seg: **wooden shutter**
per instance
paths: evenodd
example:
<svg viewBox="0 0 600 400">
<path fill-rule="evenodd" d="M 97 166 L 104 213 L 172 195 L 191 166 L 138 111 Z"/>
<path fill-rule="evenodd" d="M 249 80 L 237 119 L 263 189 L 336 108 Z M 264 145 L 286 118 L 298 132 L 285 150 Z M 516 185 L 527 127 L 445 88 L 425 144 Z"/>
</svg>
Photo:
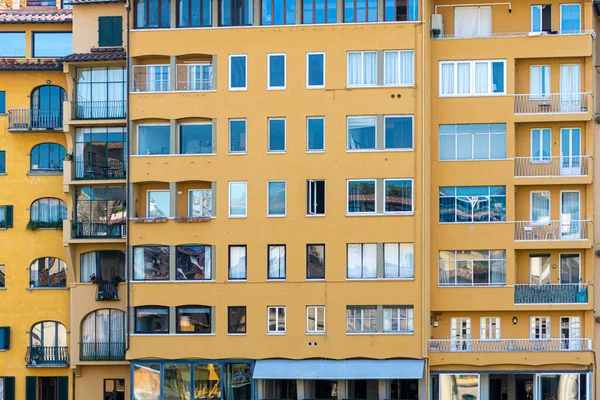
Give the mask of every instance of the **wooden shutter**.
<svg viewBox="0 0 600 400">
<path fill-rule="evenodd" d="M 57 400 L 68 400 L 68 377 L 64 376 L 56 378 L 58 379 L 58 395 Z"/>
<path fill-rule="evenodd" d="M 13 377 L 4 377 L 3 380 L 3 385 L 4 395 L 3 399 L 0 399 L 1 400 L 15 400 L 15 378 Z"/>
<path fill-rule="evenodd" d="M 122 16 L 104 16 L 98 18 L 98 45 L 102 47 L 103 46 L 113 46 L 118 47 L 122 46 Z"/>
<path fill-rule="evenodd" d="M 0 327 L 0 331 L 2 331 L 2 335 L 0 337 L 2 337 L 2 343 L 0 343 L 0 345 L 2 349 L 6 350 L 10 349 L 10 327 Z"/>
<path fill-rule="evenodd" d="M 28 400 L 37 400 L 37 378 L 34 376 L 27 376 L 26 379 L 26 394 L 25 399 Z"/>
<path fill-rule="evenodd" d="M 112 21 L 111 28 L 111 45 L 114 46 L 120 47 L 123 43 L 122 38 L 123 34 L 122 29 L 122 19 L 121 15 L 116 17 L 110 17 Z"/>
<path fill-rule="evenodd" d="M 100 16 L 102 17 L 98 17 L 98 46 L 110 46 L 111 38 L 111 28 L 110 30 L 111 22 L 111 17 L 104 17 Z"/>
<path fill-rule="evenodd" d="M 13 207 L 12 205 L 8 205 L 6 206 L 5 207 L 5 227 L 8 228 L 13 228 Z"/>
</svg>

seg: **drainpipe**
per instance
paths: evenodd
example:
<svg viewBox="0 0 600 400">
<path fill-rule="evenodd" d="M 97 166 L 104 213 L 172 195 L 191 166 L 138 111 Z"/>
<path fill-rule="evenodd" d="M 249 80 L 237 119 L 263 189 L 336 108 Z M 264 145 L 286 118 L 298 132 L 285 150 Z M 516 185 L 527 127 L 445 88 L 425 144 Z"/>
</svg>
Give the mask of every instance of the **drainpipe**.
<svg viewBox="0 0 600 400">
<path fill-rule="evenodd" d="M 127 89 L 126 96 L 126 127 L 128 146 L 127 144 L 126 167 L 126 201 L 129 202 L 130 180 L 130 165 L 131 137 L 130 130 L 131 126 L 130 121 L 130 75 L 131 66 L 129 54 L 130 38 L 130 16 L 131 4 L 129 0 L 128 0 L 126 4 L 126 75 Z M 128 253 L 130 245 L 130 238 L 128 222 L 130 213 L 131 204 L 127 204 L 127 218 L 125 222 L 126 224 L 126 260 L 127 270 L 125 275 L 126 279 L 126 344 L 125 351 L 128 351 L 130 346 L 130 277 L 132 269 L 130 267 L 128 261 L 130 258 Z"/>
</svg>

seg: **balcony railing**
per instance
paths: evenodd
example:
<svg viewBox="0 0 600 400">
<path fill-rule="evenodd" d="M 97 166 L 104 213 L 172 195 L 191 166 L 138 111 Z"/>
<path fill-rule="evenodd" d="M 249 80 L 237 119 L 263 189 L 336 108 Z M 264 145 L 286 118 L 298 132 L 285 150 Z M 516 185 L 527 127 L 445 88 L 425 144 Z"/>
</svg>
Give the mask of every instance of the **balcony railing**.
<svg viewBox="0 0 600 400">
<path fill-rule="evenodd" d="M 25 359 L 28 366 L 68 366 L 68 347 L 64 346 L 45 347 L 37 346 L 27 347 L 27 353 Z"/>
<path fill-rule="evenodd" d="M 91 343 L 80 343 L 80 361 L 121 361 L 125 360 L 125 342 L 93 342 Z"/>
<path fill-rule="evenodd" d="M 514 241 L 555 241 L 560 240 L 564 241 L 575 240 L 584 240 L 589 239 L 589 225 L 593 222 L 589 220 L 565 220 L 558 221 L 543 220 L 537 221 L 515 221 L 515 226 Z"/>
<path fill-rule="evenodd" d="M 576 351 L 592 351 L 592 343 L 591 339 L 584 338 L 574 339 L 563 339 L 553 338 L 551 339 L 460 339 L 429 340 L 429 352 L 532 352 Z"/>
<path fill-rule="evenodd" d="M 96 301 L 119 301 L 118 286 L 119 285 L 115 285 L 111 282 L 101 282 L 97 283 L 96 296 Z"/>
<path fill-rule="evenodd" d="M 94 119 L 124 119 L 126 116 L 126 100 L 109 100 L 107 101 L 77 101 L 73 102 L 75 119 L 81 120 Z"/>
<path fill-rule="evenodd" d="M 123 161 L 110 159 L 106 161 L 76 161 L 75 164 L 76 169 L 75 174 L 75 179 L 87 179 L 91 180 L 98 179 L 125 179 L 125 164 Z"/>
<path fill-rule="evenodd" d="M 593 30 L 584 30 L 576 32 L 568 31 L 562 32 L 558 31 L 546 32 L 493 32 L 489 34 L 480 34 L 473 36 L 456 35 L 453 33 L 441 33 L 438 35 L 431 35 L 431 39 L 460 39 L 491 38 L 510 38 L 529 37 L 548 36 L 581 35 L 592 35 L 596 32 Z"/>
<path fill-rule="evenodd" d="M 62 118 L 63 114 L 62 109 L 58 110 L 32 109 L 14 109 L 8 111 L 8 130 L 24 130 L 45 129 L 50 130 L 62 128 Z"/>
<path fill-rule="evenodd" d="M 169 65 L 137 65 L 133 66 L 133 92 L 158 92 L 181 91 L 210 91 L 214 90 L 213 67 L 211 63 L 198 63 L 196 64 L 180 64 L 176 65 L 176 86 L 174 89 L 171 84 L 171 76 L 172 72 Z"/>
<path fill-rule="evenodd" d="M 579 304 L 588 302 L 588 289 L 586 284 L 543 284 L 539 285 L 517 284 L 514 290 L 514 300 L 515 304 Z"/>
<path fill-rule="evenodd" d="M 539 157 L 515 157 L 514 177 L 551 177 L 574 176 L 588 176 L 588 171 L 591 167 L 589 165 L 593 160 L 591 156 L 543 156 Z"/>
<path fill-rule="evenodd" d="M 120 238 L 125 237 L 124 230 L 125 222 L 122 222 L 110 224 L 104 221 L 73 221 L 73 229 L 75 238 Z"/>
<path fill-rule="evenodd" d="M 542 95 L 528 94 L 515 94 L 514 114 L 563 114 L 588 113 L 588 97 L 591 93 L 557 93 L 553 94 Z"/>
<path fill-rule="evenodd" d="M 210 64 L 180 64 L 176 66 L 177 70 L 177 86 L 176 90 L 181 91 L 209 91 L 214 90 L 213 75 L 213 66 Z"/>
</svg>

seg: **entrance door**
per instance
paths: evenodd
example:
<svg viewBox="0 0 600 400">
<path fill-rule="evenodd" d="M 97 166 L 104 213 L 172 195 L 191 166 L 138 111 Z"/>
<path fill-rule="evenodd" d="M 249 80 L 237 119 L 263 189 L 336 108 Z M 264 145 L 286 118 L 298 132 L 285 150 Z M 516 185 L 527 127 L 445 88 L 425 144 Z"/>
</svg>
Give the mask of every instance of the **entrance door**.
<svg viewBox="0 0 600 400">
<path fill-rule="evenodd" d="M 452 345 L 451 347 L 453 351 L 469 351 L 471 347 L 470 338 L 471 340 L 471 318 L 461 317 L 463 318 L 451 318 L 451 335 Z"/>
<path fill-rule="evenodd" d="M 560 65 L 560 111 L 570 113 L 582 112 L 581 107 L 581 103 L 580 84 L 581 80 L 580 73 L 580 64 L 573 64 L 571 65 Z"/>
<path fill-rule="evenodd" d="M 560 227 L 560 235 L 561 239 L 579 239 L 581 235 L 580 206 L 580 195 L 579 191 L 561 191 L 561 204 Z"/>
<path fill-rule="evenodd" d="M 480 7 L 455 7 L 455 37 L 490 37 L 492 34 L 492 6 L 484 6 Z"/>
<path fill-rule="evenodd" d="M 581 175 L 581 132 L 580 128 L 563 128 L 561 131 L 561 140 L 560 144 L 561 148 L 560 175 Z"/>
<path fill-rule="evenodd" d="M 579 339 L 581 338 L 581 334 L 580 317 L 561 317 L 560 322 L 560 330 L 561 346 L 561 350 L 579 350 L 581 346 Z"/>
</svg>

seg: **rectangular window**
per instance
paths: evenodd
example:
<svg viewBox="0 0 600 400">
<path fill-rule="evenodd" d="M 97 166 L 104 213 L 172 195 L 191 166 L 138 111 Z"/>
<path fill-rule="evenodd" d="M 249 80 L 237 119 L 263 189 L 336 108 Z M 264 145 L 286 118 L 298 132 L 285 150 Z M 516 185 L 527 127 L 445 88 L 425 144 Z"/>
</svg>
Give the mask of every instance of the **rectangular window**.
<svg viewBox="0 0 600 400">
<path fill-rule="evenodd" d="M 127 84 L 126 69 L 123 67 L 98 67 L 94 68 L 76 68 L 76 90 L 75 119 L 125 119 L 126 115 L 126 97 Z"/>
<path fill-rule="evenodd" d="M 26 57 L 26 32 L 0 32 L 0 57 L 9 58 L 22 58 Z"/>
<path fill-rule="evenodd" d="M 560 4 L 560 32 L 563 34 L 576 34 L 581 32 L 581 4 L 575 3 L 570 4 Z"/>
<path fill-rule="evenodd" d="M 363 52 L 347 52 L 347 86 L 373 86 L 377 85 L 377 51 L 365 51 Z M 375 0 L 371 0 L 372 3 L 376 4 Z M 351 3 L 352 0 L 344 0 Z M 367 1 L 365 0 L 356 0 L 359 1 Z"/>
<path fill-rule="evenodd" d="M 10 348 L 10 327 L 8 326 L 3 326 L 5 327 L 0 327 L 0 349 L 5 350 L 9 350 Z M 0 393 L 2 393 L 1 390 Z"/>
<path fill-rule="evenodd" d="M 377 244 L 373 243 L 363 243 L 361 244 L 347 244 L 347 279 L 377 279 Z"/>
<path fill-rule="evenodd" d="M 134 6 L 135 18 L 134 23 L 135 29 L 162 28 L 170 28 L 170 0 L 152 0 L 150 1 L 136 0 Z"/>
<path fill-rule="evenodd" d="M 33 58 L 45 58 L 62 57 L 72 53 L 72 32 L 33 32 Z"/>
<path fill-rule="evenodd" d="M 6 114 L 6 92 L 4 91 L 0 91 L 0 114 Z M 0 34 L 1 36 L 1 32 Z"/>
<path fill-rule="evenodd" d="M 373 0 L 344 0 L 344 22 L 377 22 L 377 1 Z"/>
<path fill-rule="evenodd" d="M 312 334 L 321 334 L 325 332 L 325 306 L 307 306 L 307 333 Z"/>
<path fill-rule="evenodd" d="M 551 262 L 550 254 L 540 254 L 536 255 L 530 255 L 530 285 L 547 285 L 551 283 L 551 270 L 550 266 Z"/>
<path fill-rule="evenodd" d="M 267 54 L 267 89 L 277 90 L 281 90 L 285 89 L 286 85 L 286 54 Z M 263 2 L 270 1 L 277 2 L 277 0 L 263 0 Z M 287 0 L 288 1 L 293 2 L 293 0 Z M 286 0 L 282 0 L 285 2 Z"/>
<path fill-rule="evenodd" d="M 337 11 L 336 0 L 302 0 L 303 13 L 302 24 L 312 24 L 337 23 Z"/>
<path fill-rule="evenodd" d="M 182 333 L 209 334 L 212 332 L 211 307 L 203 306 L 185 306 L 181 307 L 177 307 L 176 312 L 177 328 L 176 333 Z"/>
<path fill-rule="evenodd" d="M 439 286 L 483 286 L 506 285 L 506 250 L 448 250 L 439 252 L 438 267 L 438 282 Z"/>
<path fill-rule="evenodd" d="M 347 180 L 347 201 L 348 207 L 347 212 L 350 214 L 376 213 L 376 180 L 372 179 L 368 180 Z"/>
<path fill-rule="evenodd" d="M 439 192 L 439 223 L 459 223 L 464 222 L 477 223 L 498 222 L 506 220 L 506 186 L 469 186 L 465 187 L 440 187 Z"/>
<path fill-rule="evenodd" d="M 6 272 L 5 265 L 0 265 L 0 288 L 5 288 L 6 286 L 6 278 L 5 276 Z"/>
<path fill-rule="evenodd" d="M 122 39 L 123 33 L 122 22 L 123 18 L 122 16 L 100 16 L 98 19 L 98 47 L 120 47 L 124 44 Z"/>
<path fill-rule="evenodd" d="M 208 27 L 212 26 L 212 0 L 177 0 L 178 17 L 177 22 L 177 27 Z"/>
<path fill-rule="evenodd" d="M 280 307 L 268 307 L 268 328 L 267 332 L 273 334 L 285 334 L 286 330 L 286 307 Z"/>
<path fill-rule="evenodd" d="M 229 55 L 229 90 L 247 90 L 247 55 Z"/>
<path fill-rule="evenodd" d="M 268 118 L 268 152 L 286 152 L 286 118 Z"/>
<path fill-rule="evenodd" d="M 125 399 L 125 379 L 104 379 L 104 395 L 103 400 L 110 400 Z"/>
<path fill-rule="evenodd" d="M 323 152 L 325 149 L 325 117 L 307 117 L 307 152 Z"/>
<path fill-rule="evenodd" d="M 392 86 L 405 86 L 414 85 L 414 53 L 413 49 L 408 51 L 384 51 L 384 84 Z"/>
<path fill-rule="evenodd" d="M 498 340 L 501 338 L 500 323 L 500 317 L 482 317 L 480 320 L 480 339 L 485 340 Z"/>
<path fill-rule="evenodd" d="M 387 333 L 414 333 L 414 311 L 413 307 L 401 306 L 385 306 L 383 309 L 383 331 Z"/>
<path fill-rule="evenodd" d="M 376 136 L 377 126 L 377 117 L 373 116 L 349 116 L 347 119 L 347 150 L 375 150 L 377 146 L 377 140 Z"/>
<path fill-rule="evenodd" d="M 551 137 L 551 129 L 548 128 L 544 129 L 531 129 L 531 162 L 535 164 L 542 163 L 550 163 L 551 149 L 552 140 Z"/>
<path fill-rule="evenodd" d="M 396 179 L 385 179 L 384 182 L 385 188 L 384 207 L 385 213 L 412 213 L 413 209 L 412 205 L 413 191 L 413 181 L 409 179 L 402 180 Z"/>
<path fill-rule="evenodd" d="M 407 279 L 414 278 L 414 243 L 384 243 L 383 247 L 384 255 L 384 278 Z"/>
<path fill-rule="evenodd" d="M 325 244 L 307 244 L 307 280 L 314 279 L 325 279 Z"/>
<path fill-rule="evenodd" d="M 219 16 L 220 26 L 245 26 L 252 25 L 253 21 L 253 4 L 252 0 L 219 0 Z"/>
<path fill-rule="evenodd" d="M 269 181 L 268 183 L 267 214 L 269 216 L 286 216 L 286 181 Z"/>
<path fill-rule="evenodd" d="M 12 228 L 13 226 L 13 206 L 11 205 L 7 205 L 5 206 L 0 206 L 0 229 Z"/>
<path fill-rule="evenodd" d="M 530 339 L 551 339 L 550 324 L 550 317 L 544 316 L 546 317 L 530 317 Z"/>
<path fill-rule="evenodd" d="M 268 280 L 284 280 L 286 277 L 286 245 L 268 245 Z"/>
<path fill-rule="evenodd" d="M 440 61 L 439 64 L 439 97 L 458 96 L 483 96 L 501 94 L 505 94 L 506 68 L 506 60 L 483 60 L 479 61 Z"/>
<path fill-rule="evenodd" d="M 169 307 L 135 307 L 135 333 L 159 333 L 164 334 L 169 333 Z"/>
<path fill-rule="evenodd" d="M 182 245 L 180 246 L 176 246 L 176 280 L 187 280 L 208 281 L 213 280 L 212 267 L 212 247 L 208 245 Z"/>
<path fill-rule="evenodd" d="M 347 309 L 347 333 L 356 333 L 377 332 L 377 306 L 349 306 Z"/>
<path fill-rule="evenodd" d="M 213 213 L 213 191 L 210 189 L 194 189 L 188 191 L 188 217 L 196 218 L 197 217 L 211 217 Z"/>
<path fill-rule="evenodd" d="M 550 65 L 545 65 L 541 66 L 530 66 L 530 99 L 534 100 L 541 99 L 546 99 L 550 98 L 551 89 L 550 70 Z"/>
<path fill-rule="evenodd" d="M 261 0 L 261 6 L 262 10 L 261 19 L 261 25 L 276 25 L 295 24 L 295 0 Z"/>
<path fill-rule="evenodd" d="M 6 152 L 4 151 L 0 151 L 0 174 L 6 174 Z"/>
<path fill-rule="evenodd" d="M 550 191 L 533 191 L 529 194 L 531 195 L 531 212 L 530 219 L 532 224 L 545 225 L 550 224 L 550 205 L 551 195 Z"/>
<path fill-rule="evenodd" d="M 471 160 L 506 159 L 506 124 L 462 124 L 460 125 L 439 125 L 439 160 Z"/>
<path fill-rule="evenodd" d="M 134 249 L 134 280 L 169 280 L 170 260 L 169 258 L 170 250 L 169 246 L 136 246 Z"/>
<path fill-rule="evenodd" d="M 385 0 L 385 8 L 384 21 L 418 21 L 418 0 Z"/>
<path fill-rule="evenodd" d="M 531 32 L 548 32 L 552 31 L 552 4 L 545 4 L 543 5 L 535 5 L 531 6 Z"/>
<path fill-rule="evenodd" d="M 76 128 L 75 135 L 74 163 L 75 179 L 125 179 L 126 175 L 127 143 L 126 127 L 86 127 L 84 128 Z M 66 154 L 66 150 L 60 146 L 58 152 L 51 147 L 60 145 L 50 145 L 48 150 L 61 160 L 58 166 L 62 171 L 63 165 L 63 160 Z M 37 164 L 38 168 L 57 168 L 50 163 L 45 166 L 38 162 L 44 160 L 42 152 L 44 148 L 40 146 L 40 153 L 35 163 L 32 156 L 32 165 Z"/>
<path fill-rule="evenodd" d="M 170 65 L 166 64 L 158 65 L 160 64 L 155 64 L 151 65 L 133 65 L 133 91 L 138 92 L 166 92 L 172 90 L 170 83 L 171 83 L 170 74 L 171 75 Z"/>
<path fill-rule="evenodd" d="M 229 122 L 229 153 L 247 153 L 247 123 L 246 119 L 230 119 Z"/>
<path fill-rule="evenodd" d="M 230 245 L 229 248 L 229 275 L 228 273 L 229 280 L 247 280 L 247 245 Z"/>
<path fill-rule="evenodd" d="M 167 190 L 156 190 L 152 191 L 147 191 L 146 217 L 151 218 L 166 218 L 170 217 L 170 192 Z"/>
<path fill-rule="evenodd" d="M 307 88 L 325 88 L 325 53 L 307 53 Z M 313 0 L 316 1 L 324 1 L 322 0 Z"/>
<path fill-rule="evenodd" d="M 138 155 L 153 155 L 170 154 L 171 151 L 170 146 L 170 125 L 140 125 L 138 128 Z"/>
<path fill-rule="evenodd" d="M 325 180 L 307 180 L 307 215 L 325 215 Z"/>
<path fill-rule="evenodd" d="M 180 125 L 180 148 L 181 154 L 213 154 L 216 152 L 213 140 L 213 125 L 211 122 L 208 123 L 190 124 Z"/>
<path fill-rule="evenodd" d="M 246 306 L 228 306 L 228 334 L 246 334 Z"/>
<path fill-rule="evenodd" d="M 384 148 L 389 150 L 394 149 L 413 149 L 413 116 L 385 116 L 384 119 L 385 133 L 384 144 Z"/>
<path fill-rule="evenodd" d="M 229 182 L 229 218 L 240 218 L 247 216 L 247 182 Z"/>
</svg>

